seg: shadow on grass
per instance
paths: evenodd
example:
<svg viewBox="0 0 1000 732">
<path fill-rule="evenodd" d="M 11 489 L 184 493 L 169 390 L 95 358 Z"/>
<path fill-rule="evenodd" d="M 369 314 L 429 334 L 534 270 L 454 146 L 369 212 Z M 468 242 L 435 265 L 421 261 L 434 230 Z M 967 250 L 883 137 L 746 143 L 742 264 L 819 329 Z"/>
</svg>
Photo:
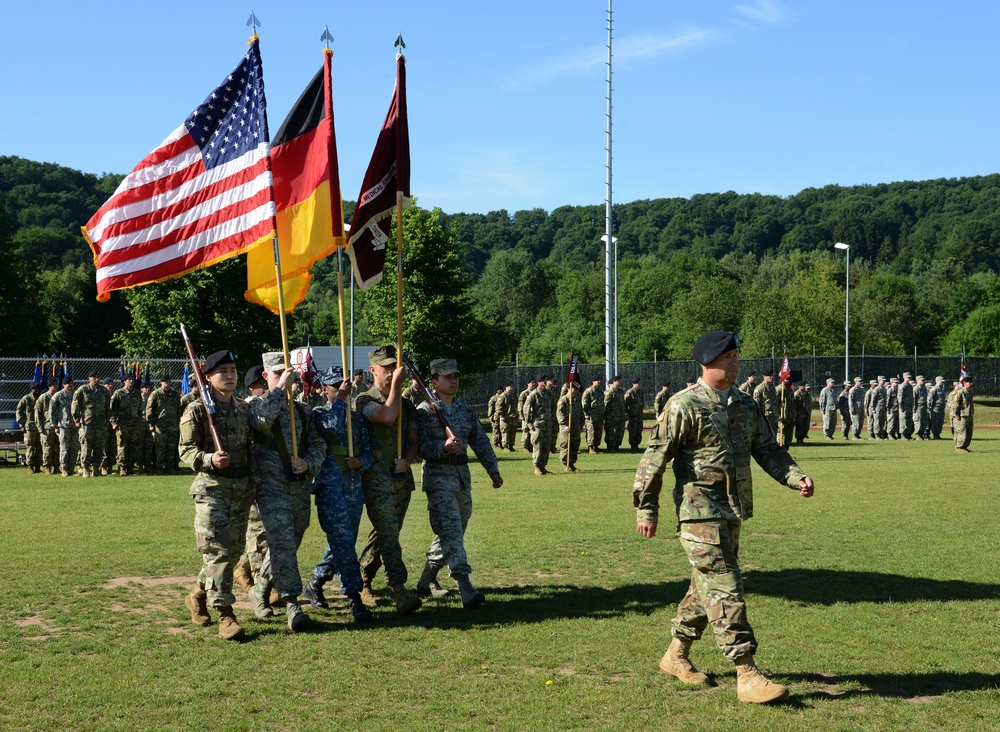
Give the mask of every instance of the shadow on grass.
<svg viewBox="0 0 1000 732">
<path fill-rule="evenodd" d="M 793 681 L 824 684 L 824 689 L 794 695 L 793 699 L 855 699 L 867 697 L 899 698 L 917 702 L 929 701 L 938 696 L 953 692 L 986 690 L 1000 688 L 1000 674 L 972 672 L 941 671 L 925 673 L 845 674 L 841 675 L 811 674 L 783 674 L 781 678 Z M 841 685 L 848 685 L 855 688 L 845 688 Z"/>
<path fill-rule="evenodd" d="M 960 580 L 940 580 L 883 573 L 844 570 L 792 568 L 772 571 L 748 571 L 745 577 L 745 589 L 748 594 L 762 594 L 810 604 L 829 605 L 837 603 L 889 603 L 927 601 L 971 601 L 1000 599 L 1000 585 L 979 583 Z"/>
</svg>

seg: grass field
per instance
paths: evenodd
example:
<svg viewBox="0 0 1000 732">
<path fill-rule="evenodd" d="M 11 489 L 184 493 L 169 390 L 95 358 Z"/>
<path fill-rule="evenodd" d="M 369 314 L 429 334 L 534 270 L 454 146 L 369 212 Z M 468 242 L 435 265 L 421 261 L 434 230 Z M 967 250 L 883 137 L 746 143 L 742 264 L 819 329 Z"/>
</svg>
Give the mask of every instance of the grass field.
<svg viewBox="0 0 1000 732">
<path fill-rule="evenodd" d="M 581 456 L 581 473 L 535 478 L 527 454 L 500 456 L 506 486 L 492 491 L 481 470 L 474 471 L 476 505 L 467 540 L 475 583 L 487 592 L 487 605 L 466 612 L 455 597 L 432 601 L 412 617 L 399 619 L 388 605 L 376 611 L 377 623 L 364 629 L 350 623 L 343 602 L 330 612 L 311 610 L 312 631 L 292 636 L 280 620 L 256 621 L 243 601 L 237 611 L 251 638 L 244 645 L 223 642 L 215 628 L 193 628 L 182 602 L 198 569 L 188 476 L 83 479 L 26 475 L 25 469 L 0 469 L 0 535 L 5 536 L 0 607 L 0 728 L 14 730 L 284 730 L 334 728 L 350 730 L 634 730 L 661 729 L 789 730 L 1000 729 L 1000 541 L 992 512 L 997 506 L 1000 431 L 978 430 L 969 455 L 957 455 L 950 442 L 875 443 L 812 440 L 792 452 L 817 483 L 817 495 L 807 501 L 756 472 L 756 516 L 744 526 L 742 549 L 750 616 L 760 643 L 758 662 L 764 671 L 793 689 L 788 703 L 768 708 L 737 703 L 733 670 L 709 638 L 695 646 L 693 659 L 718 682 L 715 688 L 693 691 L 658 673 L 657 664 L 669 640 L 669 622 L 688 583 L 685 559 L 666 522 L 660 536 L 650 541 L 635 534 L 630 488 L 638 455 Z M 415 579 L 431 536 L 422 495 L 416 495 L 404 530 L 404 553 Z M 304 575 L 320 557 L 323 541 L 315 518 L 299 557 Z"/>
</svg>

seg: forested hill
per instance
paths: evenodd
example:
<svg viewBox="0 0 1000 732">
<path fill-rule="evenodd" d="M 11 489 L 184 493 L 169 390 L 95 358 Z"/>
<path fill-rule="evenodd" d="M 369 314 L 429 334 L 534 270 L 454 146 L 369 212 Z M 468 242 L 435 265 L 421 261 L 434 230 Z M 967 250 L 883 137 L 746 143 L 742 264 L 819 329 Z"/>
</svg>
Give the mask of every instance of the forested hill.
<svg viewBox="0 0 1000 732">
<path fill-rule="evenodd" d="M 864 345 L 868 353 L 954 352 L 964 346 L 971 355 L 1000 355 L 1000 175 L 806 190 L 787 198 L 733 192 L 615 204 L 614 234 L 619 240 L 620 359 L 688 358 L 695 335 L 710 327 L 739 330 L 745 355 L 756 356 L 787 345 L 790 353 L 843 353 L 845 267 L 843 252 L 833 250 L 834 241 L 850 244 L 852 351 Z M 551 363 L 573 348 L 590 363 L 603 359 L 604 295 L 604 205 L 481 214 L 427 212 L 436 227 L 440 223 L 467 272 L 452 273 L 473 299 L 484 345 L 494 362 Z M 0 272 L 0 352 L 9 355 L 44 353 L 117 355 L 110 337 L 137 326 L 127 298 L 116 295 L 108 305 L 94 302 L 93 263 L 78 229 L 111 194 L 122 176 L 98 176 L 14 157 L 0 157 L 0 252 L 11 265 Z M 293 336 L 322 344 L 336 335 L 333 267 L 327 261 L 317 266 L 313 289 L 293 320 Z M 240 286 L 236 263 L 206 277 L 225 277 L 228 290 Z M 364 333 L 369 312 L 360 293 L 359 330 Z M 247 317 L 267 317 L 251 308 Z"/>
</svg>

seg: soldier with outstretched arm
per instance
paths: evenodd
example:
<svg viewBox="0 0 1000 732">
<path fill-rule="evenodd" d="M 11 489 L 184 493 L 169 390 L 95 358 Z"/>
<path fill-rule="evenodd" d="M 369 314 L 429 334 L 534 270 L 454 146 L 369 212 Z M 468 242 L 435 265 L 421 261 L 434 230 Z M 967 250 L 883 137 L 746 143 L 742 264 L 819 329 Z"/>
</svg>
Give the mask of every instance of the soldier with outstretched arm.
<svg viewBox="0 0 1000 732">
<path fill-rule="evenodd" d="M 687 684 L 708 684 L 708 676 L 697 671 L 689 659 L 690 647 L 710 624 L 720 649 L 736 665 L 738 699 L 758 703 L 777 701 L 789 695 L 787 687 L 773 683 L 758 671 L 753 657 L 758 645 L 747 617 L 738 557 L 741 524 L 753 514 L 751 456 L 774 480 L 784 483 L 807 498 L 813 495 L 814 486 L 786 450 L 778 444 L 764 414 L 753 398 L 734 387 L 739 367 L 737 335 L 715 330 L 700 338 L 693 350 L 694 359 L 701 364 L 702 376 L 695 385 L 674 396 L 657 421 L 635 477 L 633 498 L 637 514 L 637 532 L 648 538 L 657 535 L 659 498 L 667 465 L 672 461 L 675 480 L 673 496 L 679 526 L 678 537 L 692 567 L 691 584 L 671 624 L 673 639 L 659 666 L 661 670 Z"/>
</svg>

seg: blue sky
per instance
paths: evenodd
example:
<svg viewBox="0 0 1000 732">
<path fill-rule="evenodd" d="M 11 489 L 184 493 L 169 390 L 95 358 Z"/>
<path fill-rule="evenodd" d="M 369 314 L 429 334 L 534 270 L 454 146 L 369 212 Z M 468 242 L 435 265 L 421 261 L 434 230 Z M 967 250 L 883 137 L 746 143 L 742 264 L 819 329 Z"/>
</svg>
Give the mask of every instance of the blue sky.
<svg viewBox="0 0 1000 732">
<path fill-rule="evenodd" d="M 996 30 L 1000 25 L 1000 3 L 921 0 L 787 0 L 616 0 L 614 8 L 614 200 L 618 202 L 731 190 L 789 195 L 806 188 L 997 173 L 1000 108 Z M 406 42 L 413 192 L 423 205 L 452 213 L 600 204 L 605 198 L 606 0 L 511 0 L 489 3 L 467 0 L 336 2 L 256 0 L 272 135 L 320 63 L 324 23 L 333 33 L 335 112 L 344 198 L 354 200 L 391 95 L 395 72 L 393 42 L 400 31 Z M 0 155 L 15 155 L 92 172 L 127 172 L 185 118 L 236 64 L 245 47 L 249 2 L 19 2 L 5 8 L 0 115 Z"/>
</svg>

